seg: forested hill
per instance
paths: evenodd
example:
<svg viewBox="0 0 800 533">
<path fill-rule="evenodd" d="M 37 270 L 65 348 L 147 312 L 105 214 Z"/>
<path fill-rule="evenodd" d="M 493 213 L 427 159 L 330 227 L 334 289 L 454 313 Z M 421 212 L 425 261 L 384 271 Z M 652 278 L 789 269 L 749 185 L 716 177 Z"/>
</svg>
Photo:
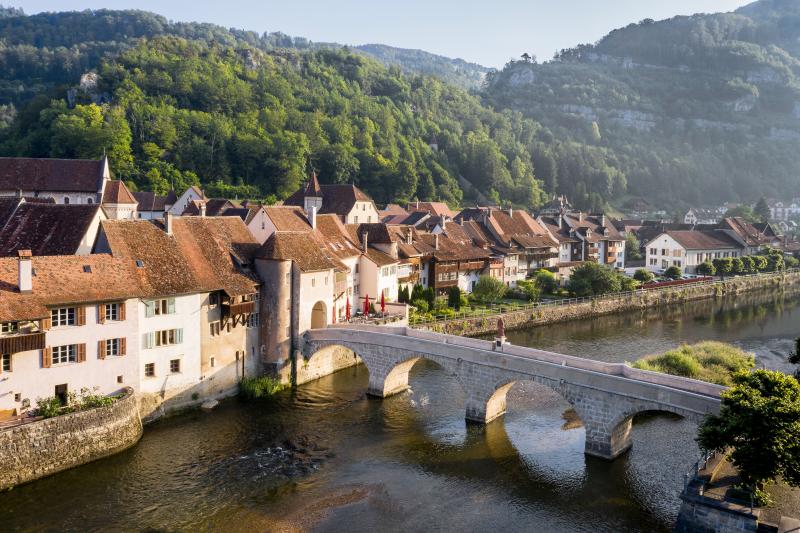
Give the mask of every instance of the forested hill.
<svg viewBox="0 0 800 533">
<path fill-rule="evenodd" d="M 761 194 L 783 198 L 800 193 L 800 2 L 795 0 L 762 0 L 732 13 L 680 17 L 658 22 L 648 20 L 614 31 L 594 45 L 582 45 L 559 53 L 553 61 L 543 64 L 515 60 L 492 78 L 484 98 L 497 108 L 515 109 L 540 121 L 552 131 L 559 144 L 581 143 L 581 152 L 602 154 L 607 163 L 627 178 L 628 194 L 654 199 L 657 205 L 707 204 L 729 200 L 755 201 Z M 579 170 L 562 169 L 558 190 L 570 194 L 594 191 L 610 199 L 603 177 Z M 539 178 L 550 179 L 544 172 L 538 172 Z"/>
<path fill-rule="evenodd" d="M 540 204 L 544 197 L 541 183 L 534 177 L 532 155 L 547 135 L 537 122 L 510 111 L 499 113 L 483 106 L 478 96 L 429 76 L 410 76 L 346 49 L 299 49 L 297 38 L 283 44 L 277 36 L 262 36 L 201 24 L 164 24 L 163 19 L 143 12 L 101 12 L 55 14 L 30 17 L 8 12 L 0 21 L 0 66 L 3 72 L 0 102 L 0 155 L 51 157 L 98 157 L 107 152 L 115 175 L 139 187 L 161 192 L 199 182 L 213 195 L 284 198 L 299 187 L 313 166 L 323 182 L 356 183 L 380 202 L 412 200 L 443 200 L 455 206 L 462 201 L 461 178 L 492 199 L 530 208 Z M 263 40 L 279 40 L 267 47 Z"/>
</svg>

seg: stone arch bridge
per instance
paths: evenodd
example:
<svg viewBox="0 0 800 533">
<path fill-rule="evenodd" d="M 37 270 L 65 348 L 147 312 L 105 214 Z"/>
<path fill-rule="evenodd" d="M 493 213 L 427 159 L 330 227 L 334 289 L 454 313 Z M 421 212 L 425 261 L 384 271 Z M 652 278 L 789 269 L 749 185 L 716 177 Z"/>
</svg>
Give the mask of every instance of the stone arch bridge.
<svg viewBox="0 0 800 533">
<path fill-rule="evenodd" d="M 487 423 L 503 415 L 506 409 L 506 394 L 517 381 L 531 381 L 550 387 L 571 404 L 583 422 L 586 432 L 585 454 L 612 460 L 630 449 L 632 420 L 637 413 L 652 411 L 668 412 L 699 422 L 707 413 L 718 413 L 723 387 L 695 380 L 635 369 L 623 364 L 607 363 L 505 344 L 417 330 L 406 327 L 357 326 L 347 325 L 307 331 L 304 337 L 303 353 L 306 358 L 322 357 L 330 347 L 343 347 L 353 351 L 369 370 L 369 395 L 383 398 L 407 390 L 409 371 L 420 358 L 433 361 L 459 381 L 467 396 L 466 417 L 470 422 Z"/>
</svg>

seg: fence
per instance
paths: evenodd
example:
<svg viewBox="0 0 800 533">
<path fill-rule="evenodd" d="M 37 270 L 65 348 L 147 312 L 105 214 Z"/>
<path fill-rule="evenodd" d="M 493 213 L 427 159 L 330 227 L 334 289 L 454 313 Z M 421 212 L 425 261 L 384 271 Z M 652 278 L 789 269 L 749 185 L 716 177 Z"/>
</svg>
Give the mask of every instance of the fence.
<svg viewBox="0 0 800 533">
<path fill-rule="evenodd" d="M 461 319 L 485 317 L 499 317 L 506 313 L 520 311 L 543 309 L 555 307 L 589 303 L 593 301 L 618 299 L 651 293 L 674 291 L 676 286 L 660 286 L 651 288 L 644 287 L 633 291 L 619 292 L 596 296 L 579 297 L 524 304 L 491 304 L 486 308 L 479 308 L 461 312 L 457 312 L 451 315 L 439 315 L 432 317 L 420 317 L 413 315 L 409 317 L 409 325 L 414 326 L 432 325 Z M 800 268 L 795 268 L 778 272 L 760 273 L 735 276 L 730 276 L 724 280 L 716 280 L 702 279 L 677 286 L 681 288 L 714 285 L 723 285 L 732 279 L 743 279 L 763 277 L 775 277 L 779 275 L 794 273 L 800 273 Z"/>
</svg>

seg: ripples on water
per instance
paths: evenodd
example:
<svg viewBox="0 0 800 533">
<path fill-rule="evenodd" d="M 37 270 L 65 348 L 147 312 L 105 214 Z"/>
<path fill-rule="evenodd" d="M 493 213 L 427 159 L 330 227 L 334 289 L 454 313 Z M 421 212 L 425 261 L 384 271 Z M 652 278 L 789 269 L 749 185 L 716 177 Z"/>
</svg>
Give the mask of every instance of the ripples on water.
<svg viewBox="0 0 800 533">
<path fill-rule="evenodd" d="M 667 416 L 640 416 L 635 420 L 631 453 L 611 463 L 584 457 L 584 431 L 564 400 L 545 387 L 529 382 L 517 384 L 509 393 L 506 417 L 485 427 L 464 423 L 465 396 L 457 381 L 432 363 L 420 362 L 411 373 L 411 391 L 382 401 L 365 397 L 368 375 L 364 367 L 349 369 L 297 390 L 257 404 L 228 400 L 212 413 L 194 412 L 149 426 L 140 444 L 122 454 L 0 494 L 0 529 L 34 531 L 197 531 L 285 531 L 300 530 L 393 531 L 442 530 L 455 531 L 668 531 L 677 512 L 683 475 L 697 455 L 694 424 Z M 668 311 L 613 316 L 508 334 L 512 342 L 611 361 L 630 360 L 689 342 L 711 338 L 732 341 L 758 353 L 759 361 L 775 368 L 785 364 L 785 349 L 800 328 L 798 302 L 752 298 L 719 303 L 704 302 Z"/>
</svg>

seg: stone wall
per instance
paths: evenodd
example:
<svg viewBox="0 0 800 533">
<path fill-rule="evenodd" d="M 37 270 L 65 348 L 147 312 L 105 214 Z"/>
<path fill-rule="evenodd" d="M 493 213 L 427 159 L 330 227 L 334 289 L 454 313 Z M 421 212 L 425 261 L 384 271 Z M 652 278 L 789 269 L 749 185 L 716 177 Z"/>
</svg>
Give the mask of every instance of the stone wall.
<svg viewBox="0 0 800 533">
<path fill-rule="evenodd" d="M 129 388 L 126 396 L 109 406 L 73 413 L 0 430 L 0 491 L 120 452 L 134 445 L 142 436 L 142 426 L 135 396 Z"/>
<path fill-rule="evenodd" d="M 548 305 L 524 310 L 512 311 L 502 314 L 487 316 L 455 319 L 416 327 L 455 335 L 474 336 L 495 333 L 497 329 L 497 319 L 502 316 L 507 330 L 536 326 L 630 311 L 635 311 L 699 300 L 762 290 L 800 286 L 800 272 L 796 272 L 732 278 L 713 284 L 671 287 L 666 289 L 636 292 L 616 297 L 604 297 L 563 305 Z"/>
<path fill-rule="evenodd" d="M 759 510 L 755 509 L 751 512 L 749 508 L 705 497 L 690 488 L 681 495 L 682 503 L 674 531 L 680 533 L 756 533 L 759 528 Z"/>
</svg>

